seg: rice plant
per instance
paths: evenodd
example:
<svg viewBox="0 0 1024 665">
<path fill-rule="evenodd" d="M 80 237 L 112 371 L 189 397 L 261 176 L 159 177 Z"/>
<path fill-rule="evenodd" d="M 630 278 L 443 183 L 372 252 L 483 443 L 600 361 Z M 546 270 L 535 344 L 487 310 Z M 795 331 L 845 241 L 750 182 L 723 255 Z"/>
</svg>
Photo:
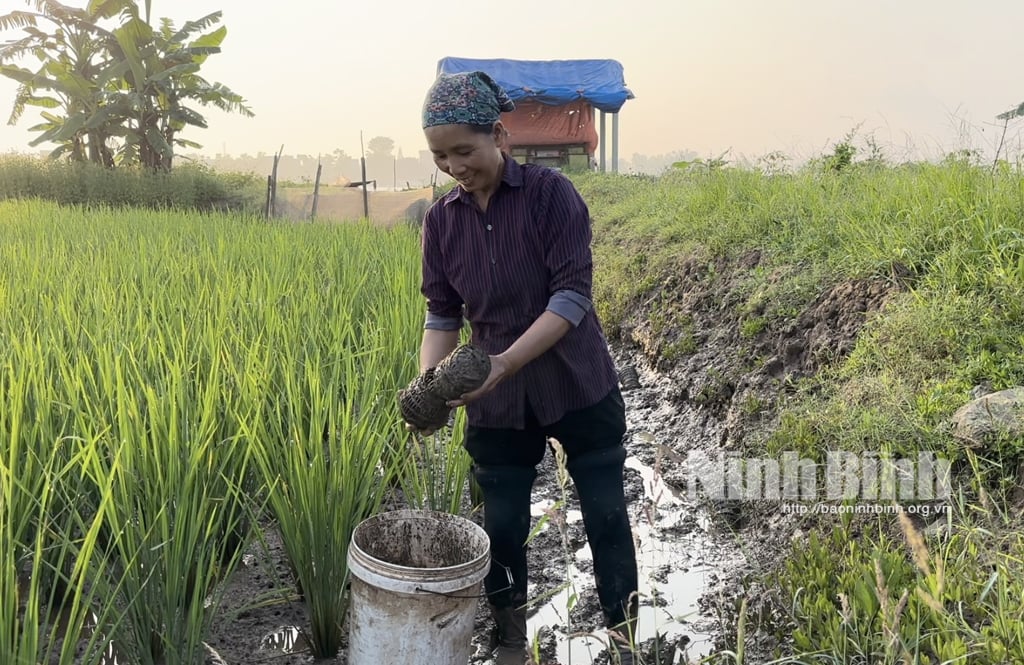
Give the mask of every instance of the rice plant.
<svg viewBox="0 0 1024 665">
<path fill-rule="evenodd" d="M 458 409 L 454 413 L 451 425 L 427 437 L 408 431 L 396 444 L 407 457 L 400 480 L 403 497 L 412 508 L 446 512 L 454 514 L 463 514 L 475 508 L 479 501 L 474 501 L 470 491 L 472 460 L 463 447 L 466 414 L 464 409 Z"/>
<path fill-rule="evenodd" d="M 223 581 L 235 568 L 254 521 L 267 505 L 278 524 L 309 609 L 311 642 L 320 653 L 336 652 L 346 611 L 347 547 L 354 526 L 378 509 L 406 457 L 388 451 L 401 430 L 393 394 L 411 369 L 423 308 L 415 287 L 416 235 L 411 229 L 380 230 L 368 226 L 272 225 L 223 216 L 146 211 L 86 210 L 24 201 L 0 201 L 0 368 L 6 367 L 4 402 L 25 407 L 0 418 L 6 464 L 4 515 L 17 514 L 21 521 L 5 520 L 5 556 L 18 558 L 11 571 L 28 570 L 34 599 L 51 588 L 78 611 L 80 631 L 63 645 L 90 634 L 96 663 L 108 648 L 123 662 L 182 664 L 202 661 L 203 637 L 216 610 Z M 24 602 L 15 571 L 4 578 L 0 633 L 8 637 L 3 662 L 36 662 L 41 649 L 65 648 L 20 628 Z M 68 483 L 50 483 L 51 469 L 60 469 Z M 73 442 L 53 448 L 53 458 L 40 454 L 53 441 Z"/>
</svg>

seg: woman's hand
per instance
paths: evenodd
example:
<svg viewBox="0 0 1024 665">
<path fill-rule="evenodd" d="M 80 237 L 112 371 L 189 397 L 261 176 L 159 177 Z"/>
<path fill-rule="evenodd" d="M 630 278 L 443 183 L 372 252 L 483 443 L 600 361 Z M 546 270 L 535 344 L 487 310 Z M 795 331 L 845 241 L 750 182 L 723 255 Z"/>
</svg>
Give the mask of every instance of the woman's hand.
<svg viewBox="0 0 1024 665">
<path fill-rule="evenodd" d="M 480 388 L 462 395 L 457 399 L 448 401 L 447 405 L 452 408 L 463 406 L 476 400 L 488 393 L 517 370 L 505 354 L 489 356 L 490 360 L 490 373 Z"/>
</svg>

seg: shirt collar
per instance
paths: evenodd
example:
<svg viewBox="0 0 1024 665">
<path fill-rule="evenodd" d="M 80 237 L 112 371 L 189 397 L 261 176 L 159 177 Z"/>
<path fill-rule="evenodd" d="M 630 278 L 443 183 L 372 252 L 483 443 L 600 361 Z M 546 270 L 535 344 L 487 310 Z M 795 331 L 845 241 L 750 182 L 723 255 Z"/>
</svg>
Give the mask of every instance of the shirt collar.
<svg viewBox="0 0 1024 665">
<path fill-rule="evenodd" d="M 504 169 L 501 182 L 511 187 L 521 187 L 523 184 L 523 169 L 521 165 L 509 155 L 504 154 Z M 456 185 L 444 198 L 444 205 L 446 206 L 457 200 L 462 200 L 467 203 L 470 202 L 470 194 L 463 189 L 460 185 Z"/>
</svg>

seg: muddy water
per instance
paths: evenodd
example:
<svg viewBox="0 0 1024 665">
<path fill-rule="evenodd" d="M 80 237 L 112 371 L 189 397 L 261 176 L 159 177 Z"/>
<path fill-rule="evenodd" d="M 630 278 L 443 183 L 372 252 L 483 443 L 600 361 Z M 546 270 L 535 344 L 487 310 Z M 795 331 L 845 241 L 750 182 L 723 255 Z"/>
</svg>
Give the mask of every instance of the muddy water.
<svg viewBox="0 0 1024 665">
<path fill-rule="evenodd" d="M 713 520 L 687 496 L 685 460 L 688 450 L 713 448 L 721 438 L 721 421 L 671 399 L 679 391 L 672 378 L 641 368 L 639 388 L 624 392 L 628 429 L 625 486 L 638 552 L 641 604 L 638 638 L 645 663 L 693 662 L 717 648 L 722 632 L 714 607 L 719 595 L 735 584 L 747 563 L 738 534 L 724 533 L 717 518 Z M 592 558 L 583 533 L 582 518 L 570 486 L 568 504 L 554 511 L 565 520 L 567 550 L 553 520 L 530 545 L 531 569 L 529 636 L 538 636 L 545 665 L 589 665 L 606 662 L 603 631 L 596 637 L 567 637 L 573 633 L 599 630 L 602 618 L 593 585 Z M 218 627 L 215 644 L 230 665 L 264 662 L 305 665 L 312 659 L 299 628 L 308 625 L 301 603 L 239 609 L 235 620 Z M 266 596 L 271 584 L 287 572 L 283 551 L 274 531 L 271 558 L 257 566 L 249 560 L 235 579 L 234 600 L 241 605 Z M 549 454 L 534 486 L 533 515 L 536 521 L 562 499 Z M 490 653 L 486 645 L 491 624 L 485 601 L 481 601 L 473 642 L 477 650 L 471 661 L 475 665 L 487 663 Z M 661 635 L 660 659 L 650 657 L 654 634 Z M 573 589 L 552 594 L 567 577 L 573 581 Z M 577 596 L 572 613 L 567 613 L 571 594 Z M 346 653 L 337 662 L 347 663 Z"/>
<path fill-rule="evenodd" d="M 663 492 L 657 508 L 644 510 L 634 523 L 641 601 L 636 639 L 640 644 L 659 636 L 663 643 L 682 643 L 685 655 L 694 660 L 707 654 L 711 647 L 710 637 L 702 627 L 712 618 L 702 616 L 697 602 L 707 588 L 708 574 L 714 570 L 712 548 L 698 529 L 683 539 L 664 530 L 676 531 L 693 511 L 668 492 Z M 604 649 L 604 636 L 579 636 L 569 639 L 567 635 L 584 629 L 569 625 L 566 611 L 571 597 L 594 592 L 591 572 L 584 562 L 593 561 L 589 546 L 585 545 L 573 553 L 568 574 L 573 584 L 544 603 L 528 621 L 528 634 L 535 635 L 548 628 L 556 635 L 558 662 L 562 665 L 590 665 Z M 645 501 L 658 494 L 660 481 L 654 471 L 633 456 L 626 461 L 626 468 L 637 472 L 643 480 Z M 535 503 L 532 513 L 537 517 L 552 507 L 551 499 Z M 565 515 L 566 522 L 571 525 L 581 520 L 580 512 L 570 509 Z M 702 519 L 697 519 L 698 525 L 707 523 Z"/>
<path fill-rule="evenodd" d="M 645 385 L 625 393 L 628 423 L 625 481 L 637 551 L 640 587 L 640 609 L 636 640 L 644 656 L 657 646 L 660 662 L 668 662 L 666 655 L 674 654 L 673 662 L 696 662 L 711 652 L 718 621 L 710 609 L 702 609 L 700 600 L 734 568 L 741 566 L 744 558 L 730 538 L 717 532 L 705 513 L 687 495 L 684 489 L 666 482 L 662 472 L 682 464 L 679 454 L 670 459 L 656 452 L 662 448 L 680 452 L 694 436 L 692 418 L 680 416 L 667 398 L 669 388 L 653 374 L 647 374 Z M 547 569 L 546 579 L 570 580 L 572 584 L 533 609 L 528 624 L 529 636 L 553 634 L 555 646 L 553 656 L 560 665 L 592 665 L 604 651 L 605 633 L 579 635 L 596 629 L 600 622 L 599 609 L 566 611 L 572 602 L 583 603 L 586 596 L 596 596 L 593 585 L 591 551 L 584 541 L 581 547 L 574 547 L 570 561 L 552 561 Z M 580 513 L 572 502 L 561 513 L 568 531 L 582 528 Z M 532 511 L 535 518 L 550 511 L 556 500 L 550 497 L 536 501 Z M 531 596 L 543 595 L 544 588 L 531 587 Z M 674 468 L 671 477 L 678 477 L 680 468 Z"/>
</svg>

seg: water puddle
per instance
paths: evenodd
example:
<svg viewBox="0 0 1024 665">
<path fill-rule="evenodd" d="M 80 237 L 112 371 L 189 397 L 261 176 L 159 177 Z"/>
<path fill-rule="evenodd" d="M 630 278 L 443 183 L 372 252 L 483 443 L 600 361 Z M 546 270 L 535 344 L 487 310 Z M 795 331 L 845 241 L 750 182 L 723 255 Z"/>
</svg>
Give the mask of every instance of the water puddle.
<svg viewBox="0 0 1024 665">
<path fill-rule="evenodd" d="M 556 502 L 550 499 L 546 499 L 541 501 L 536 502 L 531 505 L 531 517 L 538 518 L 551 513 L 556 506 Z M 567 524 L 571 524 L 577 522 L 582 521 L 582 514 L 579 510 L 571 509 L 567 511 L 560 510 L 559 513 L 563 515 Z M 546 529 L 550 524 L 545 524 L 541 529 Z"/>
<path fill-rule="evenodd" d="M 303 632 L 300 628 L 293 626 L 284 626 L 260 638 L 259 651 L 273 651 L 282 654 L 293 654 L 308 651 L 309 645 Z"/>
<path fill-rule="evenodd" d="M 639 644 L 656 637 L 664 644 L 685 645 L 685 657 L 694 661 L 708 654 L 712 647 L 711 636 L 700 627 L 708 619 L 700 615 L 698 600 L 709 585 L 709 575 L 718 571 L 711 546 L 706 538 L 707 520 L 688 504 L 684 497 L 664 484 L 657 472 L 634 457 L 626 459 L 626 468 L 638 472 L 643 482 L 645 512 L 634 525 L 641 602 L 636 640 Z M 567 578 L 572 584 L 546 601 L 528 621 L 528 633 L 533 639 L 542 633 L 541 628 L 551 629 L 556 636 L 558 662 L 562 665 L 590 665 L 604 649 L 606 636 L 602 633 L 596 636 L 580 635 L 567 639 L 577 628 L 567 625 L 567 609 L 574 594 L 582 600 L 584 594 L 594 594 L 592 574 L 588 567 L 585 573 L 578 564 L 592 560 L 590 549 L 586 545 L 576 552 L 567 569 Z M 536 503 L 533 508 L 534 516 L 540 516 L 554 504 L 549 501 Z M 577 516 L 569 515 L 567 521 L 581 518 L 576 510 Z M 677 652 L 678 663 L 687 661 Z M 541 589 L 530 589 L 533 598 Z"/>
</svg>

